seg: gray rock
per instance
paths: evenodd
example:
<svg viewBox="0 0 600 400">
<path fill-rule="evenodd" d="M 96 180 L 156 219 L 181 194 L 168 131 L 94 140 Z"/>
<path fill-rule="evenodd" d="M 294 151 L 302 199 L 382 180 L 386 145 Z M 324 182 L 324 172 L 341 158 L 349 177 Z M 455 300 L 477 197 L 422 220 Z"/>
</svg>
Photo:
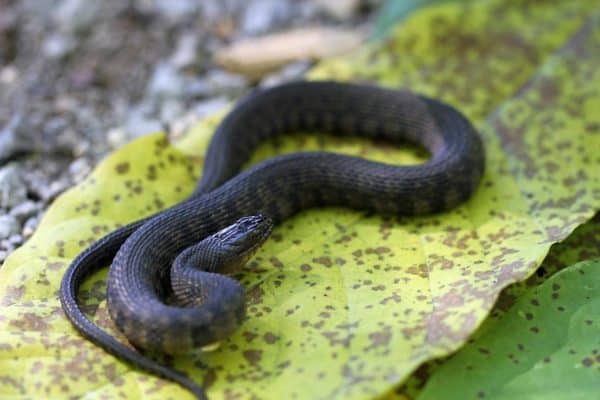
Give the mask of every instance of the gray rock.
<svg viewBox="0 0 600 400">
<path fill-rule="evenodd" d="M 29 238 L 35 231 L 38 225 L 40 220 L 40 216 L 39 215 L 30 218 L 26 221 L 23 227 L 22 234 L 24 238 Z"/>
<path fill-rule="evenodd" d="M 5 240 L 12 236 L 20 233 L 21 227 L 16 218 L 10 215 L 0 215 L 0 239 Z M 6 242 L 9 243 L 11 242 Z"/>
<path fill-rule="evenodd" d="M 193 66 L 198 58 L 198 49 L 199 43 L 197 35 L 193 33 L 184 33 L 179 39 L 175 50 L 170 59 L 170 62 L 175 68 L 180 69 Z"/>
<path fill-rule="evenodd" d="M 197 13 L 199 6 L 197 0 L 171 0 L 167 1 L 155 1 L 154 4 L 155 10 L 169 21 L 174 24 L 189 18 Z"/>
<path fill-rule="evenodd" d="M 32 141 L 27 139 L 28 136 L 25 131 L 27 129 L 26 124 L 21 114 L 15 114 L 7 124 L 0 131 L 0 161 L 8 159 L 21 152 L 27 152 L 34 149 L 34 145 Z"/>
<path fill-rule="evenodd" d="M 39 212 L 41 208 L 41 204 L 34 202 L 30 200 L 27 200 L 16 206 L 11 209 L 9 215 L 15 217 L 18 221 L 22 223 Z"/>
<path fill-rule="evenodd" d="M 69 54 L 75 49 L 76 43 L 73 37 L 69 35 L 58 33 L 49 36 L 45 39 L 42 45 L 42 50 L 45 55 L 50 58 L 56 59 L 60 59 Z"/>
<path fill-rule="evenodd" d="M 38 170 L 26 170 L 23 175 L 23 179 L 25 182 L 27 190 L 31 193 L 34 198 L 43 198 L 43 194 L 44 190 L 48 185 L 48 177 L 43 173 L 46 171 Z"/>
<path fill-rule="evenodd" d="M 13 245 L 11 245 L 7 239 L 3 240 L 0 240 L 0 249 L 2 249 L 6 251 L 7 253 L 7 255 L 13 252 L 15 249 Z"/>
<path fill-rule="evenodd" d="M 45 17 L 51 15 L 56 8 L 56 0 L 21 0 L 21 6 L 24 12 L 29 14 L 33 14 L 40 17 Z"/>
<path fill-rule="evenodd" d="M 16 84 L 20 77 L 20 73 L 18 69 L 13 65 L 8 65 L 0 68 L 0 83 L 8 86 Z"/>
<path fill-rule="evenodd" d="M 93 22 L 97 20 L 101 15 L 102 2 L 82 0 L 63 0 L 53 14 L 57 24 L 62 30 L 69 31 L 75 31 L 87 28 L 91 26 Z"/>
<path fill-rule="evenodd" d="M 248 3 L 242 18 L 240 25 L 243 32 L 247 34 L 254 35 L 266 32 L 277 26 L 282 24 L 289 20 L 293 14 L 292 5 L 288 0 L 255 0 Z"/>
<path fill-rule="evenodd" d="M 201 97 L 203 98 L 223 95 L 233 97 L 239 96 L 248 86 L 248 81 L 244 76 L 227 72 L 222 70 L 215 69 L 215 70 L 210 71 L 203 77 L 195 81 L 186 87 L 186 95 L 193 97 Z"/>
<path fill-rule="evenodd" d="M 163 130 L 163 125 L 159 119 L 155 115 L 151 106 L 148 104 L 143 103 L 131 109 L 124 125 L 124 131 L 128 139 L 132 139 L 147 134 L 157 132 Z"/>
<path fill-rule="evenodd" d="M 128 142 L 128 137 L 123 127 L 116 127 L 111 129 L 107 133 L 107 141 L 111 148 L 115 149 L 120 147 Z"/>
<path fill-rule="evenodd" d="M 216 112 L 221 110 L 229 104 L 230 102 L 228 98 L 224 96 L 220 96 L 199 102 L 195 104 L 194 109 L 194 113 L 196 118 L 200 119 L 208 116 Z"/>
<path fill-rule="evenodd" d="M 230 9 L 233 7 L 229 7 L 232 2 L 231 0 L 221 0 L 213 1 L 209 0 L 199 2 L 199 8 L 200 16 L 203 20 L 208 21 L 212 21 L 222 17 L 224 13 L 224 9 Z M 239 0 L 235 0 L 233 3 L 238 5 L 241 3 Z"/>
<path fill-rule="evenodd" d="M 24 240 L 22 236 L 20 234 L 16 233 L 7 238 L 7 242 L 11 245 L 15 247 L 17 247 L 22 244 Z"/>
<path fill-rule="evenodd" d="M 69 169 L 69 173 L 72 177 L 73 181 L 77 183 L 82 181 L 90 172 L 92 168 L 90 161 L 87 159 L 82 157 L 75 160 L 70 164 Z"/>
<path fill-rule="evenodd" d="M 42 188 L 41 193 L 42 200 L 46 202 L 50 202 L 51 201 L 64 191 L 70 186 L 68 181 L 63 178 L 52 182 L 49 186 Z"/>
<path fill-rule="evenodd" d="M 5 208 L 10 208 L 22 202 L 26 199 L 27 191 L 19 170 L 16 164 L 10 164 L 0 169 L 0 207 Z"/>
<path fill-rule="evenodd" d="M 16 7 L 11 8 L 10 6 L 5 5 L 2 10 L 2 13 L 0 13 L 0 33 L 4 34 L 4 32 L 8 32 L 16 28 L 19 22 L 19 16 Z"/>
<path fill-rule="evenodd" d="M 163 63 L 158 64 L 155 70 L 148 86 L 147 92 L 149 96 L 159 98 L 178 97 L 182 95 L 186 83 L 183 75 L 171 64 L 163 62 Z"/>
<path fill-rule="evenodd" d="M 273 86 L 289 81 L 300 79 L 307 72 L 311 65 L 311 63 L 305 60 L 301 60 L 287 65 L 280 70 L 272 74 L 267 75 L 261 82 L 259 86 L 268 87 Z"/>
<path fill-rule="evenodd" d="M 184 108 L 182 104 L 178 100 L 172 99 L 166 99 L 162 104 L 160 110 L 160 120 L 164 123 L 170 123 L 184 113 Z"/>
</svg>

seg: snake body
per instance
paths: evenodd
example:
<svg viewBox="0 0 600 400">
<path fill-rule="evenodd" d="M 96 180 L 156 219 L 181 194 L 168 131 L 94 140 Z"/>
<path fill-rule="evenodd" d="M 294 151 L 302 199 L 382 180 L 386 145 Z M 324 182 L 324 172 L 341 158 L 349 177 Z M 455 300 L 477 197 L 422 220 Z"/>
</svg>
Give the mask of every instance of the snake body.
<svg viewBox="0 0 600 400">
<path fill-rule="evenodd" d="M 484 154 L 481 141 L 468 120 L 452 107 L 438 101 L 410 93 L 371 86 L 323 81 L 319 82 L 294 82 L 255 92 L 240 101 L 221 123 L 214 135 L 206 155 L 203 175 L 194 193 L 184 201 L 152 217 L 127 225 L 101 239 L 78 256 L 65 273 L 60 292 L 63 309 L 70 320 L 82 334 L 116 356 L 144 369 L 179 383 L 203 399 L 204 391 L 187 377 L 122 344 L 96 326 L 83 314 L 76 301 L 76 295 L 83 280 L 97 269 L 112 263 L 107 282 L 107 298 L 110 315 L 118 327 L 138 349 L 171 353 L 180 353 L 225 338 L 243 319 L 243 289 L 233 280 L 219 273 L 221 259 L 238 266 L 257 247 L 252 244 L 236 256 L 228 257 L 238 247 L 229 245 L 219 248 L 220 239 L 241 236 L 244 243 L 258 225 L 261 232 L 251 239 L 258 243 L 267 237 L 271 220 L 275 225 L 302 209 L 323 206 L 340 206 L 404 215 L 420 215 L 451 209 L 467 199 L 477 187 L 484 169 Z M 239 172 L 259 143 L 279 134 L 315 130 L 337 135 L 356 135 L 398 143 L 408 141 L 423 145 L 431 154 L 429 162 L 414 166 L 396 166 L 345 155 L 323 152 L 307 152 L 274 157 Z M 175 290 L 181 304 L 165 301 Z M 187 267 L 203 276 L 196 277 L 185 275 Z M 197 289 L 185 291 L 185 283 L 189 281 Z M 184 274 L 171 277 L 170 267 L 176 260 L 173 271 Z M 201 300 L 193 301 L 193 292 Z"/>
</svg>

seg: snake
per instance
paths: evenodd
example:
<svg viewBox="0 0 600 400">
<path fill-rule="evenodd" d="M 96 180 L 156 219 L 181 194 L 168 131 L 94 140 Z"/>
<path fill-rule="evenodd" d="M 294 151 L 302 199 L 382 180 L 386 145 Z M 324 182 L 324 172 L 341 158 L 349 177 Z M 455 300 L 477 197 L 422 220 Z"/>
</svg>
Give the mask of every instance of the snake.
<svg viewBox="0 0 600 400">
<path fill-rule="evenodd" d="M 240 100 L 218 125 L 205 154 L 203 172 L 192 194 L 180 202 L 156 214 L 121 227 L 98 240 L 78 255 L 66 270 L 61 283 L 60 298 L 65 315 L 83 336 L 130 365 L 175 382 L 192 392 L 199 399 L 206 399 L 205 389 L 185 374 L 159 362 L 155 354 L 187 354 L 194 349 L 224 340 L 245 320 L 244 287 L 230 276 L 248 261 L 269 235 L 273 227 L 302 210 L 314 207 L 343 207 L 385 214 L 415 216 L 447 211 L 466 201 L 477 188 L 484 172 L 485 158 L 482 140 L 468 119 L 456 109 L 441 101 L 412 92 L 363 83 L 301 80 L 253 90 Z M 396 165 L 333 152 L 317 151 L 279 155 L 246 167 L 258 144 L 279 135 L 315 131 L 337 136 L 359 136 L 400 146 L 409 142 L 425 148 L 431 157 L 418 165 Z M 89 275 L 109 265 L 106 294 L 110 318 L 130 343 L 123 343 L 94 324 L 83 312 L 77 301 L 80 286 Z"/>
</svg>

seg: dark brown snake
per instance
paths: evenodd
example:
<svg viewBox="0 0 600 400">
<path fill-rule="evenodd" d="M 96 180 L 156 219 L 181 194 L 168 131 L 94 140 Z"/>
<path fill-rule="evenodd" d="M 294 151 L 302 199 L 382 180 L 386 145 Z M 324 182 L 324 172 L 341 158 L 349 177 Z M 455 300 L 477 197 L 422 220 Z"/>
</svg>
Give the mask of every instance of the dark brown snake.
<svg viewBox="0 0 600 400">
<path fill-rule="evenodd" d="M 407 92 L 362 85 L 331 82 L 295 82 L 256 92 L 241 100 L 219 125 L 206 154 L 203 175 L 194 193 L 184 201 L 149 218 L 129 224 L 104 237 L 81 253 L 65 272 L 60 291 L 61 304 L 68 318 L 83 335 L 117 357 L 145 370 L 179 383 L 200 398 L 206 398 L 203 389 L 187 377 L 122 344 L 100 329 L 85 316 L 76 302 L 78 290 L 85 278 L 95 271 L 111 263 L 107 283 L 108 308 L 114 322 L 136 348 L 153 352 L 179 353 L 223 339 L 239 325 L 244 317 L 244 292 L 240 284 L 222 273 L 240 267 L 267 237 L 272 226 L 303 209 L 322 206 L 339 206 L 405 215 L 418 215 L 449 210 L 469 198 L 479 183 L 484 169 L 484 154 L 481 141 L 468 120 L 455 109 L 438 101 Z M 424 146 L 431 155 L 430 161 L 418 166 L 396 166 L 329 152 L 306 152 L 274 157 L 239 172 L 259 143 L 276 135 L 309 130 L 325 132 L 336 135 L 357 135 L 399 143 L 410 141 Z"/>
</svg>

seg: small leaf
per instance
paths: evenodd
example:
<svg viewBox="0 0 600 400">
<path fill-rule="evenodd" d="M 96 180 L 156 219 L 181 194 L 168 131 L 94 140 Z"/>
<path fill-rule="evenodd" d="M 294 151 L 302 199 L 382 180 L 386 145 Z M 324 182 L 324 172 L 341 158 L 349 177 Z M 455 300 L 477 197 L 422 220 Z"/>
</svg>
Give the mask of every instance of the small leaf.
<svg viewBox="0 0 600 400">
<path fill-rule="evenodd" d="M 473 339 L 431 376 L 418 400 L 443 399 L 592 399 L 600 392 L 600 263 L 600 259 L 576 264 L 558 273 L 539 286 L 528 290 L 501 319 L 488 319 Z"/>
</svg>

